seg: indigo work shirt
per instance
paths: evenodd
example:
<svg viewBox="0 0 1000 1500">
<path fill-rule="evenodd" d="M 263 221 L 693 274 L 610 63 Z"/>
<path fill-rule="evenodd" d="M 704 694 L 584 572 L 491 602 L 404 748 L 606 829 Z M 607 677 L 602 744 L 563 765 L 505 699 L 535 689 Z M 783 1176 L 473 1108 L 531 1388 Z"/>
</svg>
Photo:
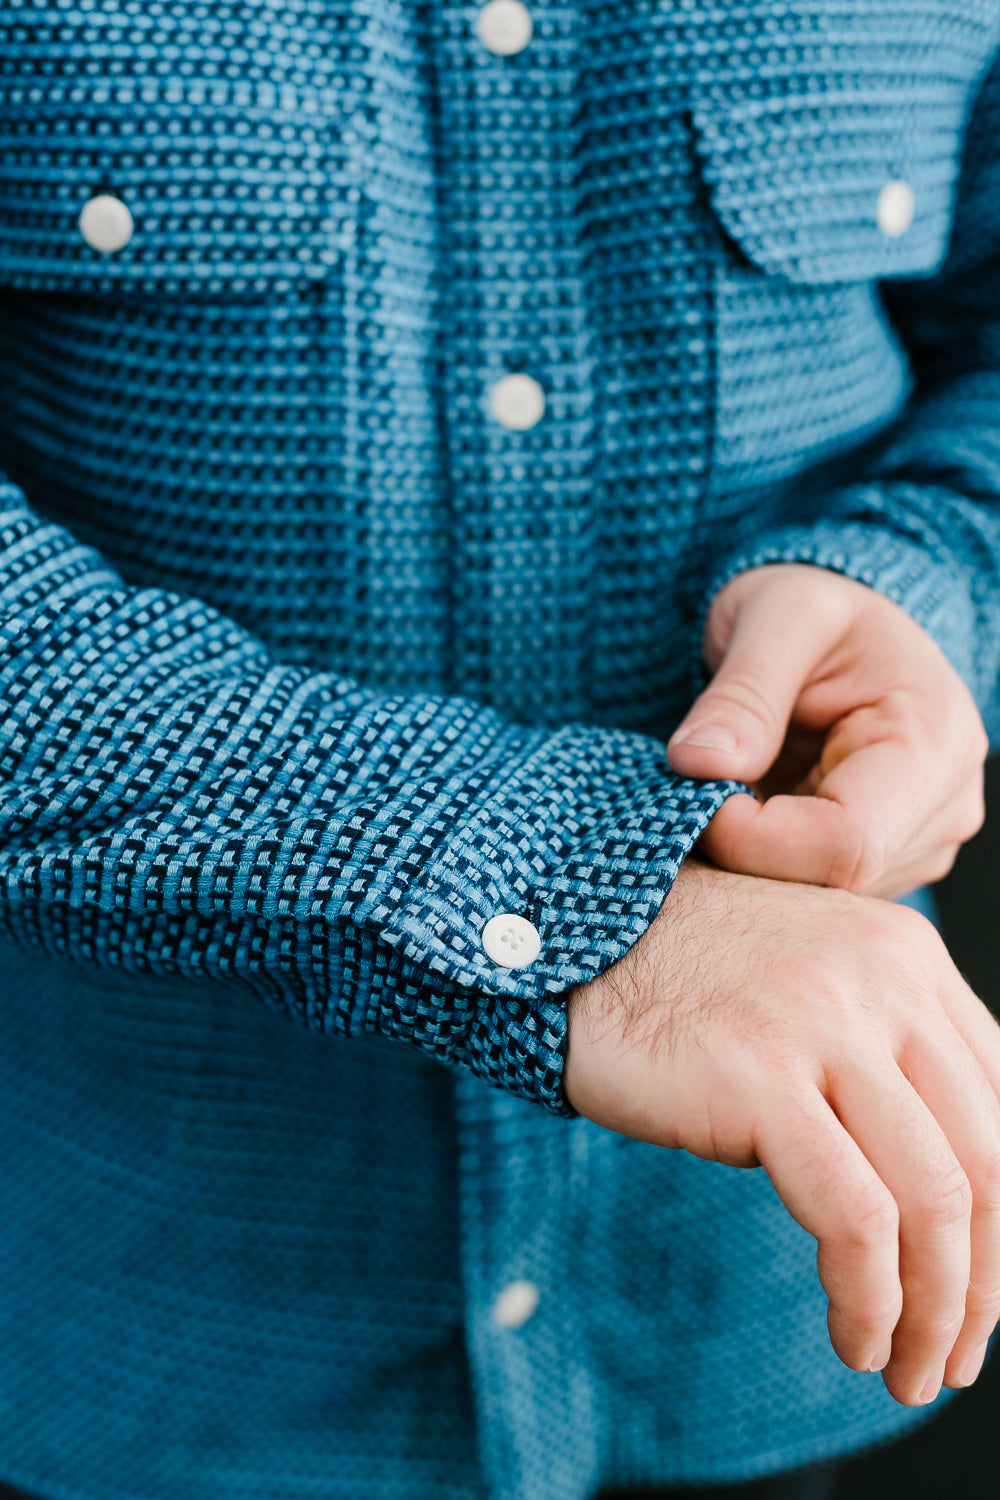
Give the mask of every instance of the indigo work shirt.
<svg viewBox="0 0 1000 1500">
<path fill-rule="evenodd" d="M 867 583 L 905 607 L 942 646 L 995 727 L 1000 646 L 1000 99 L 999 0 L 530 0 L 528 5 L 376 0 L 17 0 L 0 10 L 0 459 L 0 924 L 3 970 L 0 1309 L 0 1475 L 49 1500 L 585 1500 L 609 1484 L 738 1480 L 857 1448 L 917 1420 L 829 1350 L 811 1240 L 787 1216 L 765 1179 L 622 1139 L 572 1116 L 562 1092 L 566 992 L 626 953 L 662 906 L 680 863 L 732 787 L 672 775 L 663 744 L 695 690 L 704 609 L 725 580 L 765 561 L 811 562 Z"/>
</svg>

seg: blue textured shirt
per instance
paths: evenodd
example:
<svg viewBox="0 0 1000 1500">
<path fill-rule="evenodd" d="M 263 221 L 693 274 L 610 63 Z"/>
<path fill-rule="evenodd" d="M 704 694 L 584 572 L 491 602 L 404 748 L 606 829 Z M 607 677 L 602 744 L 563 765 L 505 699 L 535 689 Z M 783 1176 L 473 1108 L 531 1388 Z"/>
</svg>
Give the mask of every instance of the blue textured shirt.
<svg viewBox="0 0 1000 1500">
<path fill-rule="evenodd" d="M 53 0 L 0 8 L 0 294 L 3 382 L 0 605 L 0 904 L 5 982 L 0 1081 L 7 1122 L 0 1172 L 0 1474 L 51 1500 L 583 1499 L 611 1483 L 742 1478 L 859 1447 L 916 1419 L 830 1352 L 811 1244 L 765 1180 L 622 1139 L 571 1116 L 561 1090 L 566 991 L 624 954 L 663 905 L 682 859 L 731 787 L 673 776 L 662 746 L 697 682 L 701 617 L 722 580 L 766 560 L 812 561 L 880 588 L 932 632 L 997 725 L 1000 642 L 1000 151 L 998 0 L 533 0 L 531 41 L 503 58 L 476 34 L 478 5 L 391 0 Z M 487 921 L 508 912 L 530 919 L 542 950 L 526 967 L 499 967 L 482 941 Z M 497 384 L 512 373 L 537 381 L 545 410 L 521 429 L 497 419 Z M 97 250 L 79 225 L 86 204 L 110 195 L 134 228 L 116 250 Z"/>
</svg>

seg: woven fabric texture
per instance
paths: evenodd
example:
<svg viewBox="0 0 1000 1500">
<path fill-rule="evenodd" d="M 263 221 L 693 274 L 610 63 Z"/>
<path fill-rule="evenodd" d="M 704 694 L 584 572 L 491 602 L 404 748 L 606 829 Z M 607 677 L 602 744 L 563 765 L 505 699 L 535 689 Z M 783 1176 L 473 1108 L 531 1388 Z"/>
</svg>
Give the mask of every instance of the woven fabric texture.
<svg viewBox="0 0 1000 1500">
<path fill-rule="evenodd" d="M 479 40 L 476 4 L 406 0 L 41 0 L 0 9 L 0 892 L 8 981 L 0 1086 L 13 1126 L 0 1170 L 8 1231 L 0 1242 L 0 1474 L 51 1500 L 485 1500 L 586 1500 L 608 1484 L 741 1479 L 857 1448 L 917 1421 L 829 1351 L 811 1247 L 758 1173 L 739 1174 L 621 1140 L 572 1117 L 562 1091 L 566 991 L 626 953 L 662 906 L 682 861 L 733 785 L 674 777 L 663 746 L 698 683 L 700 620 L 721 581 L 760 561 L 812 561 L 880 588 L 932 631 L 1000 733 L 1000 152 L 997 0 L 533 0 L 530 44 L 503 58 Z M 533 964 L 502 968 L 483 946 L 485 924 L 506 912 L 529 918 L 542 942 Z M 80 211 L 98 194 L 127 206 L 135 233 L 118 251 L 97 251 L 80 231 Z M 513 372 L 538 382 L 545 410 L 521 431 L 496 419 L 496 385 Z M 519 1330 L 496 1321 L 496 1297 L 520 1279 L 540 1290 L 538 1312 Z M 879 223 L 880 194 L 902 180 L 913 190 L 913 224 L 895 234 Z"/>
</svg>

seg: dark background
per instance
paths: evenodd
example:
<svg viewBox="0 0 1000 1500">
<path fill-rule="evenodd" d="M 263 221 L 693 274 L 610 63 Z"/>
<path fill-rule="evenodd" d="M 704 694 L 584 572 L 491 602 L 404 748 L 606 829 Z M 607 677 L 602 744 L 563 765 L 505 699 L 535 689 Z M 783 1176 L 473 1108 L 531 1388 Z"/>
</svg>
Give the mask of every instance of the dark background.
<svg viewBox="0 0 1000 1500">
<path fill-rule="evenodd" d="M 836 1500 L 874 1500 L 896 1493 L 904 1500 L 1000 1500 L 1000 1341 L 995 1340 L 992 1357 L 975 1385 L 952 1402 L 951 1406 L 914 1436 L 901 1443 L 849 1463 L 842 1472 Z M 1000 1019 L 1000 757 L 987 767 L 987 822 L 981 834 L 964 848 L 951 874 L 935 889 L 942 929 L 955 962 L 973 988 Z"/>
</svg>

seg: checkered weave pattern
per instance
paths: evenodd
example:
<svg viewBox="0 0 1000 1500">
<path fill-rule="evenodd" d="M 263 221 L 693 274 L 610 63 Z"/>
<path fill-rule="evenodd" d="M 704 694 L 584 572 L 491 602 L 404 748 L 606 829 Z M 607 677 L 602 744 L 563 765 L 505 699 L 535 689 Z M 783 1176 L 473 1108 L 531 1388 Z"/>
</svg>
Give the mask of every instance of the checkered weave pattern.
<svg viewBox="0 0 1000 1500">
<path fill-rule="evenodd" d="M 572 1117 L 562 1093 L 566 991 L 624 954 L 664 904 L 679 865 L 732 786 L 672 776 L 663 747 L 698 681 L 700 619 L 720 582 L 761 561 L 813 561 L 882 589 L 933 632 L 999 731 L 1000 83 L 996 0 L 533 1 L 531 44 L 504 59 L 477 37 L 478 4 L 405 0 L 36 0 L 0 10 L 0 779 L 0 925 L 9 994 L 0 1069 L 11 1147 L 0 1173 L 9 1232 L 0 1242 L 0 1473 L 49 1500 L 585 1500 L 609 1484 L 737 1480 L 853 1449 L 917 1420 L 838 1365 L 827 1344 L 811 1249 L 759 1173 L 740 1174 L 628 1142 Z M 481 936 L 497 913 L 528 917 L 542 953 L 523 969 L 496 965 Z M 118 252 L 94 250 L 77 223 L 95 194 L 120 198 L 136 229 Z M 539 382 L 545 412 L 525 431 L 497 421 L 490 393 L 512 371 Z M 539 1310 L 522 1329 L 497 1323 L 496 1297 L 519 1279 L 540 1289 Z M 914 192 L 914 223 L 899 235 L 879 227 L 879 193 L 902 178 Z"/>
<path fill-rule="evenodd" d="M 269 33 L 268 78 L 216 60 L 210 34 L 246 49 L 252 31 L 241 8 L 216 7 L 211 24 L 182 7 L 122 24 L 86 22 L 87 58 L 61 54 L 37 6 L 8 44 L 9 148 L 22 169 L 10 175 L 1 263 L 9 287 L 8 468 L 36 505 L 4 490 L 4 756 L 5 928 L 20 941 L 139 972 L 234 976 L 319 1030 L 400 1036 L 559 1109 L 565 1011 L 557 996 L 622 955 L 660 907 L 680 862 L 728 789 L 687 784 L 666 769 L 662 743 L 622 729 L 662 729 L 681 709 L 691 650 L 678 615 L 675 556 L 646 563 L 644 539 L 674 511 L 688 532 L 707 463 L 706 342 L 698 300 L 673 292 L 663 334 L 681 330 L 691 348 L 663 396 L 640 330 L 622 328 L 619 367 L 661 430 L 655 487 L 616 466 L 594 482 L 584 301 L 609 247 L 591 259 L 559 238 L 543 250 L 533 322 L 547 327 L 547 435 L 535 440 L 487 430 L 482 391 L 519 354 L 530 319 L 499 307 L 506 246 L 532 243 L 530 194 L 482 266 L 468 257 L 491 176 L 469 159 L 503 129 L 502 97 L 470 105 L 468 14 L 417 24 L 402 7 L 314 27 L 310 5 Z M 75 228 L 81 187 L 106 183 L 133 203 L 139 232 L 118 258 L 91 250 Z M 500 969 L 482 952 L 481 929 L 496 912 L 530 914 L 543 936 L 543 957 L 526 971 Z M 198 84 L 166 80 L 141 51 L 147 37 L 160 49 L 207 48 Z M 573 97 L 532 130 L 553 139 L 545 175 L 567 156 Z M 707 243 L 687 182 L 688 231 L 671 249 L 681 276 Z M 440 144 L 429 133 L 428 66 L 444 68 Z M 572 40 L 571 16 L 558 12 L 544 67 Z M 121 36 L 132 49 L 133 75 L 114 84 Z M 579 192 L 567 187 L 550 211 L 569 224 Z M 682 122 L 674 118 L 663 145 L 683 160 Z M 67 102 L 77 105 L 71 147 L 61 146 Z M 439 221 L 449 242 L 436 262 L 428 238 Z M 673 412 L 679 399 L 691 408 L 687 431 Z M 54 55 L 58 82 L 38 88 Z M 87 83 L 102 56 L 110 77 Z"/>
<path fill-rule="evenodd" d="M 53 951 L 147 973 L 240 978 L 318 1029 L 352 1035 L 370 1031 L 411 1039 L 443 1061 L 468 1061 L 491 1079 L 557 1105 L 565 1014 L 557 993 L 615 960 L 654 915 L 684 854 L 725 792 L 683 785 L 665 769 L 661 744 L 612 730 L 525 731 L 466 700 L 366 691 L 341 678 L 272 665 L 259 645 L 206 606 L 151 590 L 127 592 L 63 534 L 27 517 L 15 494 L 7 515 L 10 558 L 4 688 L 8 931 Z M 492 913 L 528 910 L 546 935 L 547 960 L 527 975 L 495 967 L 478 935 Z M 58 572 L 57 604 L 35 604 L 38 573 Z"/>
</svg>

